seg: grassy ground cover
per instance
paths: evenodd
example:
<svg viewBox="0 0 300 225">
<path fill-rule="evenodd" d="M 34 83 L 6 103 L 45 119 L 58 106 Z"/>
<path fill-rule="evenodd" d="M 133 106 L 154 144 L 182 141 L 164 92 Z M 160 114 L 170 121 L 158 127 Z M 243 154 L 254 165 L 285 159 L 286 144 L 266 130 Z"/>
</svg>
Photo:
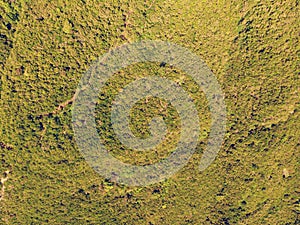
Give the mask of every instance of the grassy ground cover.
<svg viewBox="0 0 300 225">
<path fill-rule="evenodd" d="M 0 0 L 0 72 L 1 76 L 0 93 L 0 115 L 1 183 L 0 220 L 2 224 L 215 224 L 300 224 L 299 149 L 300 124 L 299 119 L 299 0 L 225 1 L 221 0 L 207 1 L 160 0 L 130 1 L 125 0 L 97 1 L 88 0 L 74 1 Z M 71 124 L 71 104 L 66 104 L 64 108 L 57 110 L 58 106 L 72 99 L 79 81 L 92 62 L 107 51 L 124 43 L 137 41 L 142 39 L 166 40 L 186 47 L 203 59 L 217 77 L 226 96 L 227 114 L 227 133 L 221 150 L 213 164 L 205 171 L 199 172 L 197 167 L 209 134 L 210 115 L 205 96 L 188 76 L 175 68 L 148 63 L 131 66 L 119 72 L 106 86 L 99 95 L 97 119 L 102 139 L 114 156 L 124 161 L 140 164 L 153 163 L 167 156 L 176 144 L 180 127 L 176 111 L 164 100 L 153 98 L 142 100 L 132 110 L 132 131 L 146 138 L 149 133 L 145 125 L 153 115 L 162 115 L 166 119 L 169 130 L 167 141 L 158 146 L 155 152 L 138 152 L 124 149 L 116 139 L 110 125 L 109 111 L 113 98 L 124 85 L 139 77 L 147 75 L 159 75 L 177 82 L 193 97 L 200 116 L 201 134 L 196 152 L 188 164 L 175 176 L 163 182 L 145 187 L 126 187 L 104 179 L 90 168 L 76 147 Z"/>
</svg>

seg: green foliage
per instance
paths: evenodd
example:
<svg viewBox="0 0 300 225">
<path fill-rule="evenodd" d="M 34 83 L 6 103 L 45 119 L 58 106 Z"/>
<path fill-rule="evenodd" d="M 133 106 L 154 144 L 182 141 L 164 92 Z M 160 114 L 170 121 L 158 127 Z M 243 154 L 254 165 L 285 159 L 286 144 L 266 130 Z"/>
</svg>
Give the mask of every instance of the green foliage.
<svg viewBox="0 0 300 225">
<path fill-rule="evenodd" d="M 0 203 L 0 223 L 9 224 L 257 224 L 299 224 L 299 177 L 300 173 L 299 148 L 299 83 L 299 1 L 167 1 L 95 1 L 91 0 L 71 1 L 24 1 L 0 0 L 0 7 L 0 142 L 1 156 L 0 173 L 10 170 L 5 186 L 4 198 Z M 97 110 L 98 132 L 113 155 L 125 162 L 140 164 L 153 163 L 167 156 L 174 149 L 180 130 L 177 112 L 166 102 L 158 98 L 142 99 L 132 110 L 132 131 L 144 139 L 149 133 L 146 125 L 153 116 L 162 115 L 168 126 L 168 139 L 152 152 L 143 153 L 124 148 L 116 139 L 109 120 L 109 111 L 113 100 L 120 89 L 138 77 L 153 75 L 166 77 L 180 84 L 193 98 L 199 112 L 201 133 L 197 150 L 190 162 L 175 176 L 161 183 L 145 187 L 126 187 L 100 177 L 87 164 L 76 147 L 71 126 L 71 114 L 72 106 L 68 104 L 59 111 L 58 106 L 72 98 L 81 77 L 94 60 L 110 49 L 127 42 L 133 42 L 142 39 L 167 40 L 186 47 L 198 55 L 209 65 L 221 84 L 226 97 L 228 118 L 226 139 L 216 160 L 206 171 L 200 173 L 197 167 L 209 135 L 210 115 L 204 94 L 197 87 L 190 77 L 175 68 L 148 63 L 133 65 L 119 72 L 105 87 L 99 95 Z"/>
</svg>

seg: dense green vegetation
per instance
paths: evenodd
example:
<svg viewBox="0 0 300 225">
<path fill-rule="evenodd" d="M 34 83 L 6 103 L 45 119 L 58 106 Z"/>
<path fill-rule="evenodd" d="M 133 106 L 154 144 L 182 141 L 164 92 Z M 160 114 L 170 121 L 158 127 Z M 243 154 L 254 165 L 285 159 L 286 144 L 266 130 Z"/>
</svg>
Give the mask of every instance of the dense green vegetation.
<svg viewBox="0 0 300 225">
<path fill-rule="evenodd" d="M 0 117 L 1 181 L 0 224 L 201 224 L 300 224 L 300 151 L 299 89 L 300 85 L 299 4 L 299 0 L 214 1 L 154 0 L 136 1 L 118 0 L 104 1 L 82 0 L 72 1 L 0 0 Z M 179 83 L 194 98 L 201 120 L 201 133 L 197 150 L 190 162 L 176 175 L 163 182 L 145 187 L 126 187 L 105 179 L 91 169 L 76 147 L 71 124 L 72 99 L 79 81 L 92 62 L 107 51 L 124 43 L 137 41 L 142 39 L 166 40 L 186 47 L 202 58 L 216 75 L 226 96 L 227 112 L 227 131 L 224 143 L 214 163 L 204 172 L 198 172 L 198 165 L 209 134 L 210 115 L 205 97 L 189 76 L 174 68 L 149 63 L 134 65 L 119 72 L 100 93 L 97 118 L 102 138 L 114 156 L 124 161 L 139 164 L 153 163 L 167 156 L 177 142 L 179 130 L 177 112 L 162 99 L 152 98 L 140 101 L 132 111 L 132 131 L 144 138 L 149 134 L 146 124 L 153 115 L 161 115 L 166 119 L 169 130 L 168 139 L 153 152 L 137 152 L 126 149 L 116 140 L 109 121 L 109 108 L 114 97 L 123 86 L 136 78 L 151 74 L 167 77 Z"/>
</svg>

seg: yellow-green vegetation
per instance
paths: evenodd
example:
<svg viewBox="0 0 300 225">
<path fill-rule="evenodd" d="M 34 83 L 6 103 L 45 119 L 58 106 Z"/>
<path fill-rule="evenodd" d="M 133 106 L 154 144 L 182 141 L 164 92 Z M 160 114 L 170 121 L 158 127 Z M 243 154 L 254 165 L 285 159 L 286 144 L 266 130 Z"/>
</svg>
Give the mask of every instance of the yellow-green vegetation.
<svg viewBox="0 0 300 225">
<path fill-rule="evenodd" d="M 299 0 L 276 1 L 260 0 L 253 1 L 197 0 L 146 0 L 140 1 L 114 0 L 108 1 L 78 0 L 74 1 L 0 0 L 0 119 L 1 179 L 0 224 L 220 224 L 300 224 L 300 151 L 299 89 L 300 85 L 299 38 Z M 121 71 L 109 82 L 99 95 L 96 120 L 101 138 L 113 155 L 123 161 L 138 164 L 150 164 L 168 156 L 176 144 L 180 130 L 177 112 L 165 100 L 154 98 L 141 100 L 132 111 L 132 131 L 143 138 L 150 134 L 146 125 L 155 114 L 163 116 L 169 129 L 166 140 L 152 152 L 139 152 L 124 148 L 116 139 L 109 121 L 109 110 L 114 97 L 122 87 L 138 77 L 156 75 L 169 78 L 181 85 L 194 99 L 201 121 L 201 134 L 196 152 L 188 164 L 176 175 L 163 182 L 145 187 L 126 187 L 105 179 L 91 169 L 76 147 L 71 124 L 72 101 L 78 82 L 93 61 L 109 50 L 122 44 L 145 39 L 164 40 L 184 46 L 202 58 L 217 77 L 226 96 L 227 114 L 227 131 L 224 143 L 214 163 L 203 172 L 198 172 L 198 165 L 209 134 L 210 115 L 205 96 L 188 75 L 170 66 L 151 63 L 133 65 Z"/>
</svg>

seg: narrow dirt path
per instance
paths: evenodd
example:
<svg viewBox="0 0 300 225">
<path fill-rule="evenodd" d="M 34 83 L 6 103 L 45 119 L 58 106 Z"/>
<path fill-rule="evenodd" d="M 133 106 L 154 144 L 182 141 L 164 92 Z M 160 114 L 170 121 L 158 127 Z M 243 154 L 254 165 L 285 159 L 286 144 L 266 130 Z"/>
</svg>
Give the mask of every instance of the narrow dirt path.
<svg viewBox="0 0 300 225">
<path fill-rule="evenodd" d="M 4 198 L 5 191 L 5 187 L 4 183 L 8 180 L 8 176 L 10 172 L 10 170 L 9 172 L 8 170 L 4 172 L 4 178 L 1 178 L 1 179 L 0 183 L 2 187 L 0 193 L 0 200 L 1 202 Z"/>
<path fill-rule="evenodd" d="M 62 110 L 68 105 L 73 103 L 75 99 L 76 96 L 74 95 L 72 98 L 60 104 L 59 105 L 56 109 L 49 113 L 46 113 L 42 115 L 44 116 L 49 116 L 51 114 L 57 114 Z"/>
</svg>

